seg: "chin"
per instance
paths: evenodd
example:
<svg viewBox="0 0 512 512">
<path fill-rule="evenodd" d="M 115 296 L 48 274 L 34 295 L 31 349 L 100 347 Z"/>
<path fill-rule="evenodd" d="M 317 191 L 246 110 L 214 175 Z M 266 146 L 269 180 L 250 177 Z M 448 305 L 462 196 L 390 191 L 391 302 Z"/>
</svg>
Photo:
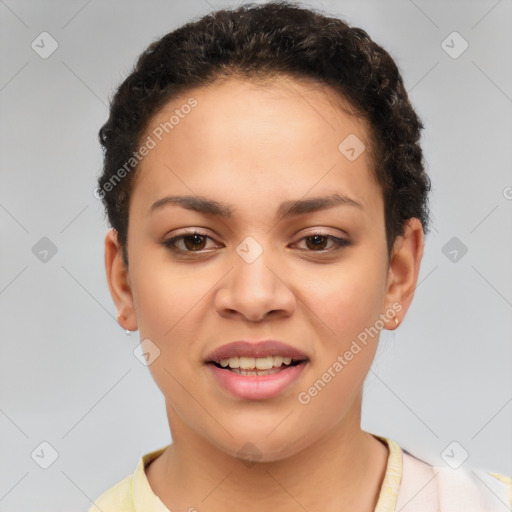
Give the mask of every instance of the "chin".
<svg viewBox="0 0 512 512">
<path fill-rule="evenodd" d="M 227 447 L 225 444 L 217 447 L 229 455 L 240 460 L 249 466 L 259 463 L 268 463 L 281 461 L 293 456 L 298 453 L 307 446 L 304 442 L 304 438 L 294 438 L 297 434 L 297 429 L 293 435 L 285 431 L 278 433 L 276 432 L 267 437 L 268 431 L 259 433 L 253 437 L 246 435 L 237 436 L 229 441 Z M 307 439 L 310 440 L 309 434 Z"/>
</svg>

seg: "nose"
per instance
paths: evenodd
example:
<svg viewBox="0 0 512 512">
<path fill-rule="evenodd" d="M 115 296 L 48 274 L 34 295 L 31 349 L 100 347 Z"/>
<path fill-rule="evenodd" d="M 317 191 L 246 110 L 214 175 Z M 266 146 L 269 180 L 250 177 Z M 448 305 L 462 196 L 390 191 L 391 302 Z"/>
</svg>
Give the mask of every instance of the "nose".
<svg viewBox="0 0 512 512">
<path fill-rule="evenodd" d="M 221 316 L 234 318 L 239 317 L 254 322 L 260 322 L 268 316 L 285 317 L 293 314 L 296 306 L 296 299 L 288 284 L 289 277 L 284 269 L 278 266 L 275 261 L 271 262 L 265 250 L 254 261 L 249 262 L 235 254 L 234 266 L 221 282 L 221 286 L 215 295 L 214 304 L 217 311 Z"/>
</svg>

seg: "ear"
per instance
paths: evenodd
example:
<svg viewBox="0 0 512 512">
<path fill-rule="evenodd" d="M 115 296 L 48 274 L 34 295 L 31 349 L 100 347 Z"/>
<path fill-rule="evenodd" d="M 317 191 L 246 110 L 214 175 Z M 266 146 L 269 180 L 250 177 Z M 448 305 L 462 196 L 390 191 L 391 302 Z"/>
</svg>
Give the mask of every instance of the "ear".
<svg viewBox="0 0 512 512">
<path fill-rule="evenodd" d="M 133 298 L 129 276 L 128 268 L 123 259 L 122 249 L 118 239 L 116 230 L 110 229 L 107 233 L 105 239 L 105 265 L 108 285 L 118 313 L 118 322 L 123 328 L 134 332 L 138 327 L 133 302 Z"/>
<path fill-rule="evenodd" d="M 421 261 L 423 256 L 424 246 L 424 234 L 421 222 L 416 218 L 411 218 L 406 221 L 404 235 L 397 237 L 393 249 L 388 273 L 386 299 L 386 310 L 393 309 L 397 310 L 396 317 L 401 322 L 404 317 L 412 301 L 417 283 Z M 390 323 L 391 328 L 396 328 L 396 324 L 394 318 Z M 391 308 L 394 303 L 400 304 L 403 308 Z"/>
</svg>

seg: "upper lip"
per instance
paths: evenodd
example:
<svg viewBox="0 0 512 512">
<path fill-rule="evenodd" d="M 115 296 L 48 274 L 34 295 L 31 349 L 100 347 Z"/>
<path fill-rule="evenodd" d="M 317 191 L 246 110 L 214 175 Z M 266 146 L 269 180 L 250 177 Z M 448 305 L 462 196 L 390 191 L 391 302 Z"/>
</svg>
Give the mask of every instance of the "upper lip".
<svg viewBox="0 0 512 512">
<path fill-rule="evenodd" d="M 279 341 L 271 340 L 264 340 L 262 341 L 237 341 L 226 344 L 216 349 L 207 356 L 206 362 L 214 362 L 218 363 L 223 359 L 228 359 L 234 357 L 252 357 L 254 358 L 272 356 L 290 357 L 294 360 L 308 360 L 308 356 L 296 348 Z"/>
</svg>

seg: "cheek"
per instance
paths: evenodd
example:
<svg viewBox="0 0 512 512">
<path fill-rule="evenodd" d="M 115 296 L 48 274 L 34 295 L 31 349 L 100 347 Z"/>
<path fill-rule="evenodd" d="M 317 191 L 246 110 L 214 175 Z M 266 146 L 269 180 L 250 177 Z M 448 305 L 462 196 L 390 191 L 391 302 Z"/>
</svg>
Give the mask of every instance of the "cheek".
<svg viewBox="0 0 512 512">
<path fill-rule="evenodd" d="M 356 396 L 369 370 L 376 352 L 379 336 L 374 327 L 379 316 L 384 295 L 379 291 L 382 280 L 381 272 L 376 264 L 372 267 L 346 261 L 346 265 L 335 268 L 330 276 L 323 275 L 321 279 L 310 280 L 303 290 L 306 303 L 313 313 L 310 320 L 317 324 L 316 332 L 320 334 L 315 364 L 311 368 L 307 381 L 308 388 L 301 390 L 305 399 L 297 401 L 321 424 L 328 425 L 346 411 Z"/>
<path fill-rule="evenodd" d="M 148 265 L 139 265 L 134 272 L 133 285 L 133 296 L 141 341 L 148 339 L 155 345 L 158 356 L 149 367 L 155 381 L 162 391 L 172 386 L 173 380 L 169 374 L 179 377 L 185 361 L 190 364 L 193 358 L 199 358 L 198 351 L 194 352 L 195 343 L 197 343 L 197 332 L 202 321 L 197 316 L 202 306 L 201 299 L 206 300 L 207 291 L 211 286 L 207 280 L 202 280 L 197 274 L 193 275 L 191 270 L 181 272 L 171 267 L 168 262 L 163 264 L 148 258 Z"/>
<path fill-rule="evenodd" d="M 133 285 L 134 302 L 141 334 L 147 337 L 152 337 L 166 344 L 188 325 L 193 324 L 195 310 L 202 308 L 201 300 L 207 300 L 207 293 L 215 281 L 211 270 L 206 269 L 199 272 L 197 267 L 191 264 L 184 264 L 180 265 L 170 261 L 164 253 L 152 254 L 147 254 L 137 260 L 137 266 L 134 270 Z"/>
<path fill-rule="evenodd" d="M 339 350 L 368 327 L 372 326 L 379 317 L 384 298 L 384 277 L 380 268 L 376 262 L 372 262 L 370 257 L 366 265 L 363 258 L 356 257 L 354 253 L 354 257 L 338 266 L 333 266 L 329 271 L 306 282 L 303 288 L 303 300 L 316 315 L 318 323 L 325 335 L 325 339 L 336 340 Z"/>
<path fill-rule="evenodd" d="M 368 349 L 363 350 L 351 360 L 342 365 L 335 357 L 316 373 L 312 374 L 308 387 L 302 390 L 297 398 L 296 408 L 297 412 L 296 419 L 299 423 L 296 427 L 319 436 L 333 428 L 333 426 L 346 422 L 353 412 L 358 409 L 357 401 L 361 399 L 361 391 L 363 382 L 368 372 L 373 356 Z M 336 366 L 337 361 L 340 366 Z"/>
<path fill-rule="evenodd" d="M 297 398 L 299 415 L 311 431 L 322 432 L 343 420 L 345 414 L 351 409 L 372 364 L 378 344 L 379 334 L 374 327 L 381 311 L 382 295 L 374 291 L 381 278 L 379 273 L 356 271 L 348 272 L 343 271 L 329 280 L 324 280 L 321 287 L 311 287 L 308 294 L 309 306 L 315 314 L 315 321 L 325 335 L 320 337 L 316 360 L 305 382 L 305 387 Z"/>
</svg>

